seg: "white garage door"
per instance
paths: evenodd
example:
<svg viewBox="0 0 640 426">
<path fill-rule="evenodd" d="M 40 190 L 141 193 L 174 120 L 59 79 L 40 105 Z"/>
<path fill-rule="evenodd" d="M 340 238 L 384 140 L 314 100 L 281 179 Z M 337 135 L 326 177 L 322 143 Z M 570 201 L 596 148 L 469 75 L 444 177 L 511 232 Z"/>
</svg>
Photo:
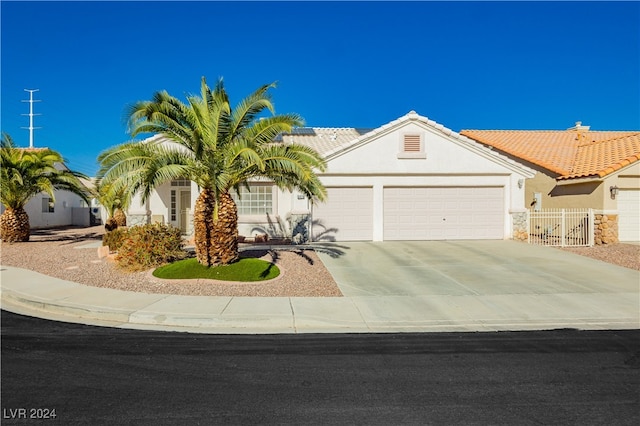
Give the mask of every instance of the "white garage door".
<svg viewBox="0 0 640 426">
<path fill-rule="evenodd" d="M 620 241 L 640 241 L 640 191 L 636 190 L 620 190 L 617 196 L 618 210 L 618 232 Z"/>
<path fill-rule="evenodd" d="M 433 187 L 411 188 L 384 188 L 384 240 L 448 240 L 471 239 L 502 239 L 504 235 L 504 202 L 503 187 Z"/>
<path fill-rule="evenodd" d="M 328 196 L 327 201 L 314 206 L 313 215 L 313 241 L 356 241 L 360 240 L 369 241 L 373 240 L 373 189 L 369 187 L 327 187 Z"/>
</svg>

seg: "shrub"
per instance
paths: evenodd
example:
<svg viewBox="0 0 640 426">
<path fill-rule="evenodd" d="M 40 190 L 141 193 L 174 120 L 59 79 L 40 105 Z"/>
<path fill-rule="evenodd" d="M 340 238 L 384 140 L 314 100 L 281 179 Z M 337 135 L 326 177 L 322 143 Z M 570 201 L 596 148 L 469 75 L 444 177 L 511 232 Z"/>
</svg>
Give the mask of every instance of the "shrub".
<svg viewBox="0 0 640 426">
<path fill-rule="evenodd" d="M 154 267 L 177 260 L 185 258 L 187 254 L 183 249 L 183 242 L 180 229 L 168 225 L 160 224 L 148 224 L 141 226 L 136 226 L 128 229 L 125 239 L 119 248 L 115 259 L 118 265 L 124 269 L 131 271 L 140 271 Z"/>
<path fill-rule="evenodd" d="M 119 228 L 106 233 L 103 237 L 102 244 L 104 246 L 108 246 L 110 251 L 114 252 L 118 250 L 124 241 L 127 237 L 127 228 Z"/>
</svg>

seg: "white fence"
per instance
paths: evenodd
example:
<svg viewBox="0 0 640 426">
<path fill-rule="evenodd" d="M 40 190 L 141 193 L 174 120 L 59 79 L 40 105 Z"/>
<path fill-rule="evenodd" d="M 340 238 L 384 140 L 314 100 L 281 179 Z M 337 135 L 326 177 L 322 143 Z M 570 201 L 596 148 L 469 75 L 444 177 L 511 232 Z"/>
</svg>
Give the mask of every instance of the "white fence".
<svg viewBox="0 0 640 426">
<path fill-rule="evenodd" d="M 529 243 L 538 245 L 553 246 L 594 246 L 594 214 L 593 209 L 547 209 L 538 211 L 529 211 Z"/>
</svg>

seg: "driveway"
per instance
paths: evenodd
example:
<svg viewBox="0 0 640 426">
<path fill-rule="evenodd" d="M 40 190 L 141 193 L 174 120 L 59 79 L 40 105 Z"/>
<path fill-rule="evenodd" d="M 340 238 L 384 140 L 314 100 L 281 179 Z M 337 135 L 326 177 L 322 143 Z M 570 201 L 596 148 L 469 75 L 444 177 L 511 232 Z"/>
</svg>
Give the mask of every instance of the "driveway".
<svg viewBox="0 0 640 426">
<path fill-rule="evenodd" d="M 322 260 L 333 276 L 345 296 L 374 296 L 473 295 L 583 293 L 618 292 L 638 292 L 640 272 L 548 247 L 543 247 L 510 241 L 482 241 L 421 241 L 399 242 L 353 242 L 340 244 L 344 255 L 333 257 L 321 253 Z"/>
<path fill-rule="evenodd" d="M 351 242 L 330 244 L 332 252 L 343 252 L 336 257 L 319 251 L 320 257 L 336 281 L 344 296 L 352 300 L 368 324 L 379 324 L 385 321 L 399 324 L 430 321 L 438 323 L 462 318 L 494 325 L 500 330 L 500 324 L 521 324 L 523 328 L 575 324 L 581 328 L 587 323 L 596 328 L 640 328 L 640 272 L 549 247 L 536 246 L 512 241 L 480 241 Z"/>
</svg>

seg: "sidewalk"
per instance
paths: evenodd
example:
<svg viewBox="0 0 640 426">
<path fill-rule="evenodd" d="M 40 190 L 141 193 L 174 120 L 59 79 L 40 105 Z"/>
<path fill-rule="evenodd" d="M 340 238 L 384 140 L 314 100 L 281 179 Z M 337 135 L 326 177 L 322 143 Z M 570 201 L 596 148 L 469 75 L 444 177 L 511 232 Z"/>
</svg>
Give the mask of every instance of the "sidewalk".
<svg viewBox="0 0 640 426">
<path fill-rule="evenodd" d="M 629 290 L 564 294 L 433 294 L 421 296 L 409 295 L 362 295 L 328 298 L 292 297 L 259 298 L 249 297 L 213 297 L 146 294 L 93 287 L 69 282 L 20 268 L 1 266 L 0 273 L 2 310 L 49 319 L 103 326 L 138 329 L 228 334 L 426 332 L 447 331 L 472 332 L 511 330 L 538 330 L 564 328 L 589 329 L 631 329 L 640 328 L 638 291 Z"/>
</svg>

